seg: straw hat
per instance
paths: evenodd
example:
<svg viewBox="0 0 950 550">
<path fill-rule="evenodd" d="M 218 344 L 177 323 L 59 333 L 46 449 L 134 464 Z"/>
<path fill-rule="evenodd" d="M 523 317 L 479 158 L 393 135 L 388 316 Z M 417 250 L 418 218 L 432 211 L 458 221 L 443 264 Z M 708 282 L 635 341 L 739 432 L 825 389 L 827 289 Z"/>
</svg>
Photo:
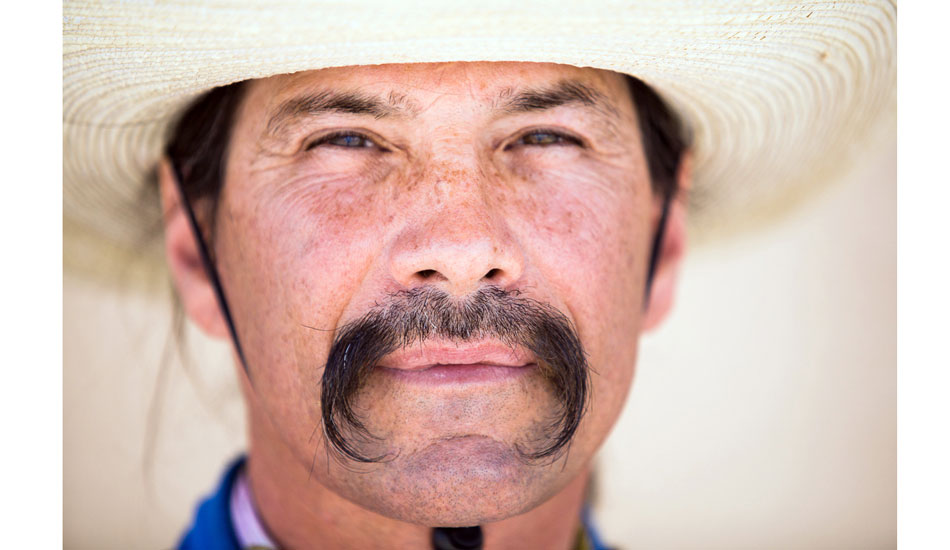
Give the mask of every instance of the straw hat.
<svg viewBox="0 0 950 550">
<path fill-rule="evenodd" d="M 161 264 L 160 246 L 146 245 L 148 232 L 161 233 L 157 193 L 147 184 L 176 115 L 205 90 L 237 81 L 327 67 L 392 63 L 456 61 L 538 61 L 607 69 L 637 76 L 658 91 L 683 117 L 692 135 L 695 159 L 693 201 L 694 235 L 719 235 L 746 229 L 777 216 L 823 185 L 835 180 L 882 134 L 892 134 L 895 120 L 896 6 L 887 0 L 860 0 L 831 2 L 670 0 L 505 2 L 305 2 L 262 0 L 217 0 L 213 2 L 122 2 L 67 0 L 63 5 L 64 261 L 67 269 L 103 276 L 138 256 L 142 274 L 154 273 Z"/>
</svg>

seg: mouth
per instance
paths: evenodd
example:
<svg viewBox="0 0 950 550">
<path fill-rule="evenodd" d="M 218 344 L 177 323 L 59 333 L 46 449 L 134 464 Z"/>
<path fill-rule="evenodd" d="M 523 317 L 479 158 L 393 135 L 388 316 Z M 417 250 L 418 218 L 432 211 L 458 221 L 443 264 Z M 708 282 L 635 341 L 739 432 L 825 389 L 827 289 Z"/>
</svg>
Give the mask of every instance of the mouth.
<svg viewBox="0 0 950 550">
<path fill-rule="evenodd" d="M 501 382 L 519 378 L 528 374 L 538 368 L 534 355 L 523 349 L 505 346 L 498 342 L 488 341 L 469 343 L 457 343 L 449 341 L 429 340 L 423 343 L 393 353 L 383 358 L 376 366 L 379 371 L 407 383 L 426 385 L 450 385 Z"/>
</svg>

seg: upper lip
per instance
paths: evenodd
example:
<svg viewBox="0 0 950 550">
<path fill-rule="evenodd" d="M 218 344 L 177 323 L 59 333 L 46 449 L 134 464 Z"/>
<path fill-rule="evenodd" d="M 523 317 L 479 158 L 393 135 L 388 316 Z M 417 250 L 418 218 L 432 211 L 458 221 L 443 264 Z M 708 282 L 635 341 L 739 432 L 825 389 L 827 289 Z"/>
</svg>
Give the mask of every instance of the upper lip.
<svg viewBox="0 0 950 550">
<path fill-rule="evenodd" d="M 428 340 L 396 351 L 384 357 L 376 366 L 404 370 L 424 370 L 435 366 L 456 365 L 483 365 L 509 367 L 523 367 L 535 362 L 534 355 L 519 347 L 512 348 L 497 341 L 457 342 L 442 340 Z"/>
</svg>

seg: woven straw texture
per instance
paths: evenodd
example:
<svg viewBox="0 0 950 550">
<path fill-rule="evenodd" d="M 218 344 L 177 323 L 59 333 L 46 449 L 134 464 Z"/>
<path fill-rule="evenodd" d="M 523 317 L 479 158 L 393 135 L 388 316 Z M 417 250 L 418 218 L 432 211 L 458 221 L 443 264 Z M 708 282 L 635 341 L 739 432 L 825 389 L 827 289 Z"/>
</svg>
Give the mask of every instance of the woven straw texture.
<svg viewBox="0 0 950 550">
<path fill-rule="evenodd" d="M 693 136 L 695 169 L 692 210 L 694 234 L 719 235 L 746 229 L 779 216 L 818 188 L 838 178 L 880 134 L 894 131 L 896 84 L 896 6 L 887 1 L 788 2 L 754 1 L 499 2 L 304 2 L 239 0 L 198 2 L 160 1 L 97 2 L 66 0 L 63 10 L 64 263 L 68 269 L 101 274 L 111 272 L 137 253 L 151 273 L 161 262 L 160 251 L 147 237 L 161 228 L 157 195 L 148 182 L 175 116 L 203 90 L 237 81 L 326 67 L 391 63 L 458 61 L 538 61 L 607 69 L 635 75 L 654 87 L 683 117 Z"/>
</svg>

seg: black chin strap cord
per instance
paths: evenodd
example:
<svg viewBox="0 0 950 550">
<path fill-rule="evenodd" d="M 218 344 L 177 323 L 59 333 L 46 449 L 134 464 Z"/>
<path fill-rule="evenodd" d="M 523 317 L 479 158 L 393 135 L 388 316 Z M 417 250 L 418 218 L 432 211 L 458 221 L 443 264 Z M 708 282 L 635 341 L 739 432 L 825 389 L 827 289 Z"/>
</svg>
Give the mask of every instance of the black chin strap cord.
<svg viewBox="0 0 950 550">
<path fill-rule="evenodd" d="M 672 194 L 664 198 L 661 215 L 654 237 L 652 244 L 644 294 L 644 310 L 649 306 L 650 294 L 664 240 L 670 210 L 673 197 Z"/>
<path fill-rule="evenodd" d="M 476 526 L 474 527 L 465 527 L 455 528 L 437 527 L 432 530 L 432 542 L 433 550 L 481 550 L 483 547 L 483 536 L 481 527 Z"/>
<path fill-rule="evenodd" d="M 234 346 L 246 374 L 250 377 L 245 357 L 239 341 L 234 322 L 224 292 L 219 274 L 212 260 L 202 232 L 199 227 L 194 211 L 183 190 L 181 174 L 177 165 L 171 162 L 179 197 L 185 211 L 198 246 L 199 252 L 204 269 L 211 282 L 216 298 L 227 325 Z"/>
</svg>

